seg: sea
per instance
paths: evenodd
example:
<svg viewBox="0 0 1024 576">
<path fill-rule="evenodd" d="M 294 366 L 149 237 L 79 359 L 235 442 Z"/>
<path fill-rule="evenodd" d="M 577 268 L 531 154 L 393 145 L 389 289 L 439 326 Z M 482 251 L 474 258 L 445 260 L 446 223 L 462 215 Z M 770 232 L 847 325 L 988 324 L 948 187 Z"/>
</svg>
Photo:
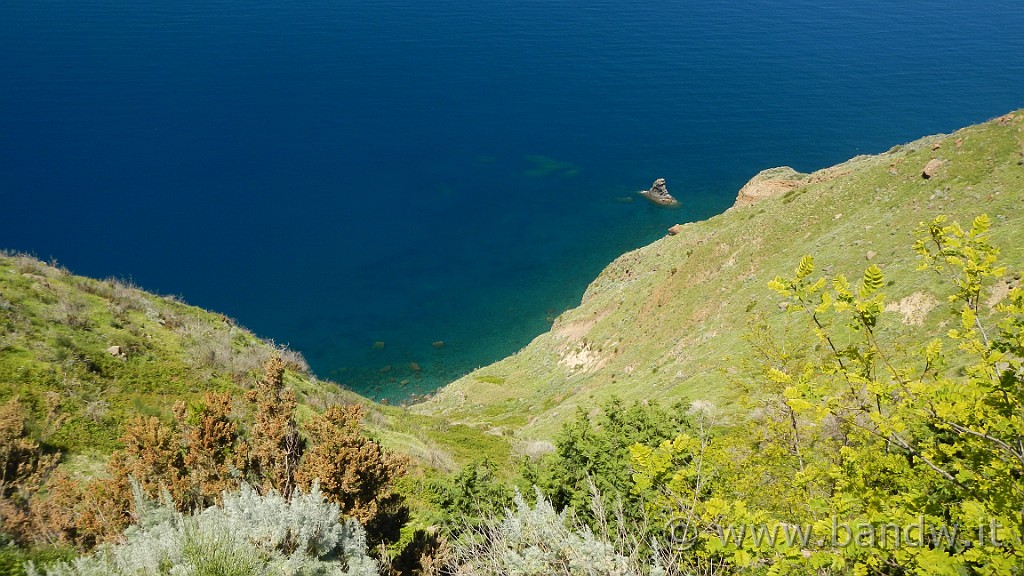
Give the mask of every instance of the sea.
<svg viewBox="0 0 1024 576">
<path fill-rule="evenodd" d="M 937 132 L 947 132 L 1024 106 L 1024 13 L 1018 2 L 827 0 L 806 1 L 466 0 L 0 0 L 0 248 L 26 252 L 91 277 L 115 277 L 228 315 L 263 337 L 303 353 L 317 375 L 376 399 L 399 403 L 421 397 L 473 369 L 514 353 L 549 328 L 556 315 L 578 304 L 587 285 L 614 257 L 662 237 L 671 224 L 706 219 L 730 207 L 741 184 L 762 169 L 786 164 L 807 172 Z M 636 194 L 661 177 L 682 205 L 669 209 L 651 205 Z"/>
</svg>

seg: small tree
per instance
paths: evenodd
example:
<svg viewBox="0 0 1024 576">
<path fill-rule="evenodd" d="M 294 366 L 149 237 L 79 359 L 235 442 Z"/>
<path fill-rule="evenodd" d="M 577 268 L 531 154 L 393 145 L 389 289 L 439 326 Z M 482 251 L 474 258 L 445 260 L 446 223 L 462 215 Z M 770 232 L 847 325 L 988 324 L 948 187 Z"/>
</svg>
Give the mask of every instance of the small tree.
<svg viewBox="0 0 1024 576">
<path fill-rule="evenodd" d="M 953 285 L 954 322 L 941 333 L 907 353 L 880 328 L 885 301 L 883 271 L 872 264 L 854 285 L 843 276 L 816 276 L 813 258 L 804 256 L 792 277 L 775 279 L 769 286 L 789 301 L 788 310 L 802 320 L 816 342 L 785 358 L 768 353 L 763 388 L 788 407 L 772 425 L 785 448 L 776 453 L 782 462 L 772 471 L 770 461 L 751 461 L 742 449 L 750 431 L 737 432 L 709 445 L 683 436 L 656 448 L 633 447 L 639 489 L 661 491 L 664 505 L 683 519 L 688 553 L 708 572 L 772 565 L 771 572 L 826 570 L 859 574 L 1019 574 L 1024 561 L 1024 336 L 1024 290 L 1018 285 L 990 312 L 981 305 L 984 290 L 1007 272 L 998 262 L 999 250 L 988 242 L 989 219 L 980 215 L 967 230 L 940 217 L 920 227 L 916 245 L 921 270 L 934 270 Z M 793 535 L 797 524 L 805 534 L 837 534 L 837 526 L 858 527 L 856 538 L 775 541 L 743 537 L 742 529 L 761 527 L 762 533 Z M 918 525 L 915 545 L 888 545 L 875 539 L 875 530 Z M 765 478 L 773 479 L 763 488 L 779 501 L 770 505 L 749 489 Z M 694 481 L 709 476 L 717 476 L 711 490 L 698 490 Z M 778 483 L 787 470 L 796 489 Z"/>
</svg>

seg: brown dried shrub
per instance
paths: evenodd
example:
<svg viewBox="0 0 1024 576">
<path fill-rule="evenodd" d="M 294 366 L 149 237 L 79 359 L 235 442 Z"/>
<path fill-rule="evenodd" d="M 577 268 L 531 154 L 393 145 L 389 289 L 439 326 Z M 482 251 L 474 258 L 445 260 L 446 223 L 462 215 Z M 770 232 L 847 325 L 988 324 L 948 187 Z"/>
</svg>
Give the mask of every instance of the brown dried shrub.
<svg viewBox="0 0 1024 576">
<path fill-rule="evenodd" d="M 340 506 L 344 514 L 351 516 L 364 525 L 371 545 L 385 544 L 397 541 L 401 527 L 409 519 L 409 510 L 402 496 L 395 491 L 395 482 L 406 472 L 407 460 L 387 452 L 376 442 L 366 437 L 362 429 L 363 408 L 357 404 L 331 406 L 321 415 L 313 416 L 305 427 L 312 444 L 295 474 L 296 483 L 305 490 L 317 480 L 325 495 Z"/>
<path fill-rule="evenodd" d="M 295 487 L 295 473 L 305 448 L 295 420 L 296 397 L 293 391 L 285 387 L 283 380 L 285 366 L 282 360 L 275 356 L 266 362 L 263 376 L 254 388 L 246 393 L 246 398 L 255 409 L 254 422 L 251 428 L 249 441 L 246 450 L 248 454 L 247 470 L 250 481 L 264 492 L 273 489 L 288 497 Z"/>
<path fill-rule="evenodd" d="M 175 420 L 168 424 L 155 417 L 137 417 L 128 423 L 121 438 L 123 449 L 114 452 L 107 464 L 108 476 L 87 481 L 62 473 L 55 476 L 46 496 L 33 502 L 33 540 L 67 543 L 86 550 L 117 537 L 134 519 L 131 479 L 136 480 L 144 492 L 155 499 L 165 490 L 182 511 L 201 509 L 219 502 L 222 491 L 238 488 L 243 459 L 239 453 L 240 443 L 235 422 L 231 418 L 231 394 L 207 392 L 201 402 L 189 410 L 180 402 L 174 406 Z"/>
<path fill-rule="evenodd" d="M 37 443 L 30 436 L 25 424 L 28 414 L 15 397 L 0 406 L 0 531 L 8 534 L 18 541 L 25 542 L 32 539 L 31 502 L 59 461 L 60 454 L 45 454 Z"/>
<path fill-rule="evenodd" d="M 206 392 L 202 404 L 196 407 L 192 415 L 188 415 L 182 402 L 175 406 L 176 417 L 183 441 L 183 469 L 182 482 L 174 499 L 185 509 L 201 509 L 220 503 L 220 497 L 223 491 L 236 489 L 239 483 L 244 462 L 237 426 L 232 417 L 232 399 L 230 393 Z"/>
</svg>

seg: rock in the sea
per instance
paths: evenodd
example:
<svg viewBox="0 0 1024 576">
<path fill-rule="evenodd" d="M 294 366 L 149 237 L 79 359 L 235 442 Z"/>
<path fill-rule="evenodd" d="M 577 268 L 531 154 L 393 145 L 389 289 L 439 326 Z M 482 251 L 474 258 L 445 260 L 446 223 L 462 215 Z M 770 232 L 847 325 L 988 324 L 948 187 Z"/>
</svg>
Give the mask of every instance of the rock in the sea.
<svg viewBox="0 0 1024 576">
<path fill-rule="evenodd" d="M 944 163 L 938 159 L 931 159 L 925 166 L 922 171 L 922 178 L 929 179 L 935 176 L 942 167 Z"/>
<path fill-rule="evenodd" d="M 762 200 L 782 195 L 790 191 L 808 184 L 808 175 L 800 173 L 787 166 L 762 170 L 740 189 L 734 206 L 747 206 Z"/>
<path fill-rule="evenodd" d="M 653 184 L 649 190 L 643 191 L 639 193 L 655 204 L 662 206 L 674 206 L 678 204 L 678 201 L 668 193 L 664 178 L 658 178 Z"/>
<path fill-rule="evenodd" d="M 443 341 L 436 341 L 432 343 L 432 346 L 436 349 L 441 349 L 445 347 L 446 343 Z"/>
</svg>

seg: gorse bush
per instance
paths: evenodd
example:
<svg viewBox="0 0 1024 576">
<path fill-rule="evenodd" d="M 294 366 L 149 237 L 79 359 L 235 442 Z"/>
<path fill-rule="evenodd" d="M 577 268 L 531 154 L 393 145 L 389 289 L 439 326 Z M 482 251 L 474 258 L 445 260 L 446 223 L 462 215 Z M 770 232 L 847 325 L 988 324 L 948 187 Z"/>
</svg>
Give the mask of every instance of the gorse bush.
<svg viewBox="0 0 1024 576">
<path fill-rule="evenodd" d="M 297 402 L 294 391 L 284 385 L 285 363 L 276 356 L 266 362 L 263 375 L 254 388 L 246 393 L 246 399 L 254 409 L 255 421 L 252 425 L 248 442 L 248 458 L 247 467 L 251 481 L 265 489 L 275 489 L 288 496 L 295 484 L 294 475 L 305 448 L 305 443 L 299 433 L 295 417 Z"/>
<path fill-rule="evenodd" d="M 31 502 L 42 488 L 47 477 L 59 461 L 59 454 L 45 454 L 38 442 L 31 439 L 25 426 L 27 412 L 15 397 L 0 405 L 0 546 L 8 538 L 24 542 L 32 531 Z"/>
<path fill-rule="evenodd" d="M 136 483 L 138 522 L 125 531 L 123 543 L 100 546 L 93 554 L 39 569 L 30 563 L 27 567 L 27 576 L 132 576 L 141 575 L 196 576 L 256 576 L 271 575 L 364 576 L 377 574 L 377 564 L 368 554 L 364 529 L 354 520 L 343 521 L 339 507 L 325 500 L 315 485 L 307 494 L 297 489 L 288 499 L 274 491 L 262 496 L 246 485 L 237 492 L 223 494 L 223 504 L 189 515 L 178 512 L 166 494 L 162 505 L 149 500 Z"/>
<path fill-rule="evenodd" d="M 343 514 L 362 522 L 373 545 L 395 543 L 410 514 L 403 496 L 394 489 L 397 479 L 405 473 L 405 460 L 383 449 L 378 443 L 366 437 L 362 422 L 362 409 L 357 405 L 329 407 L 324 414 L 311 416 L 306 428 L 308 438 L 302 437 L 295 415 L 297 404 L 294 392 L 283 383 L 284 363 L 276 357 L 267 362 L 263 376 L 246 396 L 254 421 L 248 430 L 233 414 L 235 404 L 229 393 L 206 392 L 200 402 L 174 404 L 174 419 L 168 423 L 154 416 L 133 418 L 125 424 L 121 449 L 114 452 L 107 464 L 107 475 L 84 483 L 60 470 L 50 478 L 45 494 L 25 504 L 19 531 L 7 526 L 21 542 L 38 543 L 52 542 L 69 543 L 85 551 L 101 543 L 115 541 L 133 520 L 131 477 L 150 498 L 166 490 L 179 512 L 203 509 L 219 502 L 222 494 L 234 490 L 245 482 L 265 493 L 276 492 L 287 498 L 298 485 L 308 491 L 317 484 L 327 498 L 340 506 Z M 9 500 L 0 498 L 0 511 Z M 13 526 L 12 515 L 4 523 Z M 6 452 L 0 450 L 0 464 Z"/>
</svg>

